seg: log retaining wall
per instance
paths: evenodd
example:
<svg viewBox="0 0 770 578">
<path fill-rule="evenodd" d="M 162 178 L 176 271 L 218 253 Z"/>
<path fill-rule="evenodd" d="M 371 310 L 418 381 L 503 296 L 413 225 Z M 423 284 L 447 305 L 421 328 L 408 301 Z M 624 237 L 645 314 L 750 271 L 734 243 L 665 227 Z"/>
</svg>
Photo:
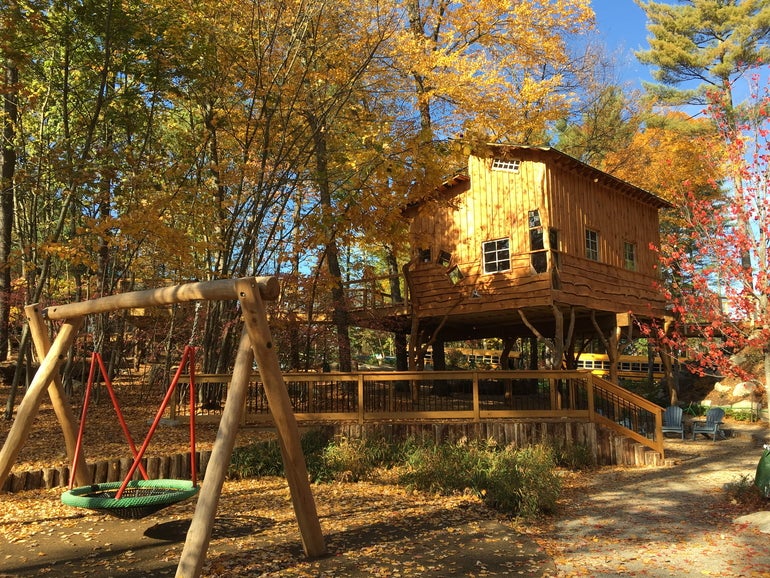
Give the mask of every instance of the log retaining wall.
<svg viewBox="0 0 770 578">
<path fill-rule="evenodd" d="M 70 466 L 61 466 L 60 467 L 18 472 L 11 472 L 0 491 L 7 492 L 17 492 L 26 490 L 47 489 L 67 486 L 69 482 Z M 191 479 L 189 451 L 188 453 L 163 456 L 153 456 L 145 457 L 142 461 L 150 479 Z M 122 481 L 128 473 L 134 460 L 127 458 L 100 461 L 88 464 L 90 483 L 95 484 Z M 203 478 L 211 455 L 210 451 L 196 452 L 197 473 L 199 478 Z M 133 479 L 141 479 L 141 475 L 138 470 L 133 474 Z"/>
</svg>

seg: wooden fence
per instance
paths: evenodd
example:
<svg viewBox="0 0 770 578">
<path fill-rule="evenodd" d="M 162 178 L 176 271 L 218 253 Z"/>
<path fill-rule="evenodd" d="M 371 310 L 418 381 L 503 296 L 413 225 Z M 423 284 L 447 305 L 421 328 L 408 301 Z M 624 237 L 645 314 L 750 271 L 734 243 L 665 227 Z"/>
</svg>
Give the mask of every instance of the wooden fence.
<svg viewBox="0 0 770 578">
<path fill-rule="evenodd" d="M 436 422 L 453 422 L 478 423 L 491 420 L 569 420 L 596 423 L 663 455 L 662 407 L 586 371 L 429 371 L 421 372 L 285 373 L 284 379 L 297 421 L 321 423 Z M 219 419 L 227 394 L 229 375 L 196 375 L 197 420 Z M 250 384 L 242 421 L 246 425 L 270 425 L 271 419 L 267 401 L 256 373 Z M 177 416 L 184 416 L 189 410 L 189 377 L 183 376 L 179 384 L 180 398 L 176 407 Z"/>
</svg>

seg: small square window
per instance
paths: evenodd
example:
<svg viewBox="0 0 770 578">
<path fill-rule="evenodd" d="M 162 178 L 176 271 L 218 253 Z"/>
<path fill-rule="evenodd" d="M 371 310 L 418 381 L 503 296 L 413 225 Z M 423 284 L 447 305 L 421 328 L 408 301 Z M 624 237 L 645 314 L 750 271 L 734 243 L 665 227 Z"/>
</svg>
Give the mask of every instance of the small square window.
<svg viewBox="0 0 770 578">
<path fill-rule="evenodd" d="M 447 273 L 448 276 L 453 285 L 457 285 L 464 277 L 462 271 L 457 266 L 453 266 Z"/>
<path fill-rule="evenodd" d="M 509 238 L 495 240 L 489 241 L 483 243 L 483 265 L 485 273 L 491 273 L 510 270 Z"/>
<path fill-rule="evenodd" d="M 590 229 L 585 229 L 585 254 L 588 259 L 595 261 L 599 261 L 599 239 L 598 232 Z"/>
<path fill-rule="evenodd" d="M 440 266 L 448 267 L 450 263 L 451 259 L 451 255 L 449 252 L 441 250 L 439 254 L 437 262 Z"/>
<path fill-rule="evenodd" d="M 420 262 L 425 263 L 430 263 L 432 259 L 431 256 L 431 249 L 429 248 L 422 248 L 424 249 L 419 249 L 419 256 Z"/>
<path fill-rule="evenodd" d="M 520 162 L 522 162 L 518 159 L 507 159 L 495 158 L 493 161 L 492 168 L 493 170 L 509 172 L 513 172 L 515 173 L 519 172 Z"/>
<path fill-rule="evenodd" d="M 624 242 L 624 267 L 628 270 L 632 271 L 636 271 L 637 267 L 637 259 L 636 244 L 628 242 Z"/>
</svg>

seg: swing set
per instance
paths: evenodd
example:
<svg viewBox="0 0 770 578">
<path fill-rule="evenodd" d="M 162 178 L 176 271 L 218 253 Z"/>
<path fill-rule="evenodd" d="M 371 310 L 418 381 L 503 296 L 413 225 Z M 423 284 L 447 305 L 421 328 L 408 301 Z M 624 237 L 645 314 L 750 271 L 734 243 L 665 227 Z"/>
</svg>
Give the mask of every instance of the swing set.
<svg viewBox="0 0 770 578">
<path fill-rule="evenodd" d="M 168 506 L 190 498 L 198 493 L 195 436 L 195 385 L 194 372 L 195 350 L 190 344 L 184 348 L 182 359 L 139 451 L 130 433 L 100 353 L 93 351 L 70 477 L 69 490 L 62 495 L 61 500 L 66 505 L 90 509 L 125 519 L 139 519 L 152 514 Z M 110 482 L 73 488 L 81 449 L 89 404 L 97 366 L 111 400 L 124 436 L 131 450 L 134 460 L 122 482 Z M 173 396 L 186 364 L 188 366 L 190 394 L 189 430 L 190 434 L 190 460 L 191 480 L 150 480 L 142 462 L 147 448 Z M 142 480 L 133 480 L 137 468 L 141 474 Z"/>
<path fill-rule="evenodd" d="M 64 503 L 101 510 L 123 517 L 136 518 L 197 494 L 196 506 L 177 569 L 176 577 L 195 578 L 201 575 L 222 489 L 234 446 L 241 414 L 246 401 L 253 363 L 255 359 L 279 439 L 286 476 L 305 554 L 310 557 L 325 555 L 326 548 L 309 482 L 297 424 L 272 340 L 263 301 L 278 299 L 279 283 L 274 277 L 250 277 L 201 282 L 120 294 L 40 309 L 37 304 L 26 306 L 25 311 L 40 365 L 17 409 L 16 417 L 0 453 L 0 487 L 5 482 L 31 429 L 43 398 L 47 391 L 61 427 L 68 456 L 72 463 L 70 488 L 63 498 Z M 193 472 L 193 481 L 132 479 L 137 471 L 146 476 L 140 460 L 174 391 L 171 386 L 140 450 L 127 435 L 134 459 L 128 475 L 119 483 L 92 484 L 82 450 L 82 432 L 85 422 L 85 403 L 79 428 L 63 390 L 58 371 L 86 316 L 114 311 L 205 300 L 237 300 L 242 314 L 243 330 L 219 427 L 204 479 L 199 491 Z M 53 343 L 49 338 L 45 320 L 62 322 Z M 193 380 L 191 352 L 179 366 L 178 375 L 187 361 Z M 194 456 L 194 421 L 191 421 L 191 456 Z M 103 365 L 97 355 L 95 363 L 106 376 Z M 120 417 L 119 405 L 113 400 L 116 411 Z M 195 398 L 191 389 L 190 400 L 193 405 Z"/>
</svg>

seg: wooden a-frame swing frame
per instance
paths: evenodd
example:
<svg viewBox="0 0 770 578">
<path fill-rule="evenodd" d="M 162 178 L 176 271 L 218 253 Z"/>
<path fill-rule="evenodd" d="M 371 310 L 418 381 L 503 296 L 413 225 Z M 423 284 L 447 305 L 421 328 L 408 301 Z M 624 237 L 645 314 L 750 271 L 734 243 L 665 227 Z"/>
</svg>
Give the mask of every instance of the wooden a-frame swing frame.
<svg viewBox="0 0 770 578">
<path fill-rule="evenodd" d="M 208 300 L 239 300 L 244 326 L 235 361 L 231 382 L 213 449 L 175 576 L 189 578 L 200 576 L 208 547 L 219 499 L 234 446 L 239 423 L 246 400 L 253 362 L 255 358 L 277 432 L 289 488 L 305 554 L 310 557 L 322 556 L 326 550 L 301 446 L 298 426 L 283 379 L 268 323 L 263 301 L 278 299 L 279 283 L 274 277 L 251 277 L 192 283 L 115 295 L 41 309 L 36 303 L 25 308 L 33 341 L 41 363 L 18 408 L 16 417 L 0 453 L 0 487 L 4 483 L 30 431 L 44 394 L 48 391 L 54 410 L 61 425 L 70 462 L 74 459 L 78 430 L 74 414 L 65 397 L 58 370 L 73 342 L 85 316 L 124 309 L 171 305 L 182 302 Z M 76 484 L 89 485 L 84 455 L 78 457 Z M 48 338 L 45 319 L 63 321 L 53 342 Z"/>
</svg>

